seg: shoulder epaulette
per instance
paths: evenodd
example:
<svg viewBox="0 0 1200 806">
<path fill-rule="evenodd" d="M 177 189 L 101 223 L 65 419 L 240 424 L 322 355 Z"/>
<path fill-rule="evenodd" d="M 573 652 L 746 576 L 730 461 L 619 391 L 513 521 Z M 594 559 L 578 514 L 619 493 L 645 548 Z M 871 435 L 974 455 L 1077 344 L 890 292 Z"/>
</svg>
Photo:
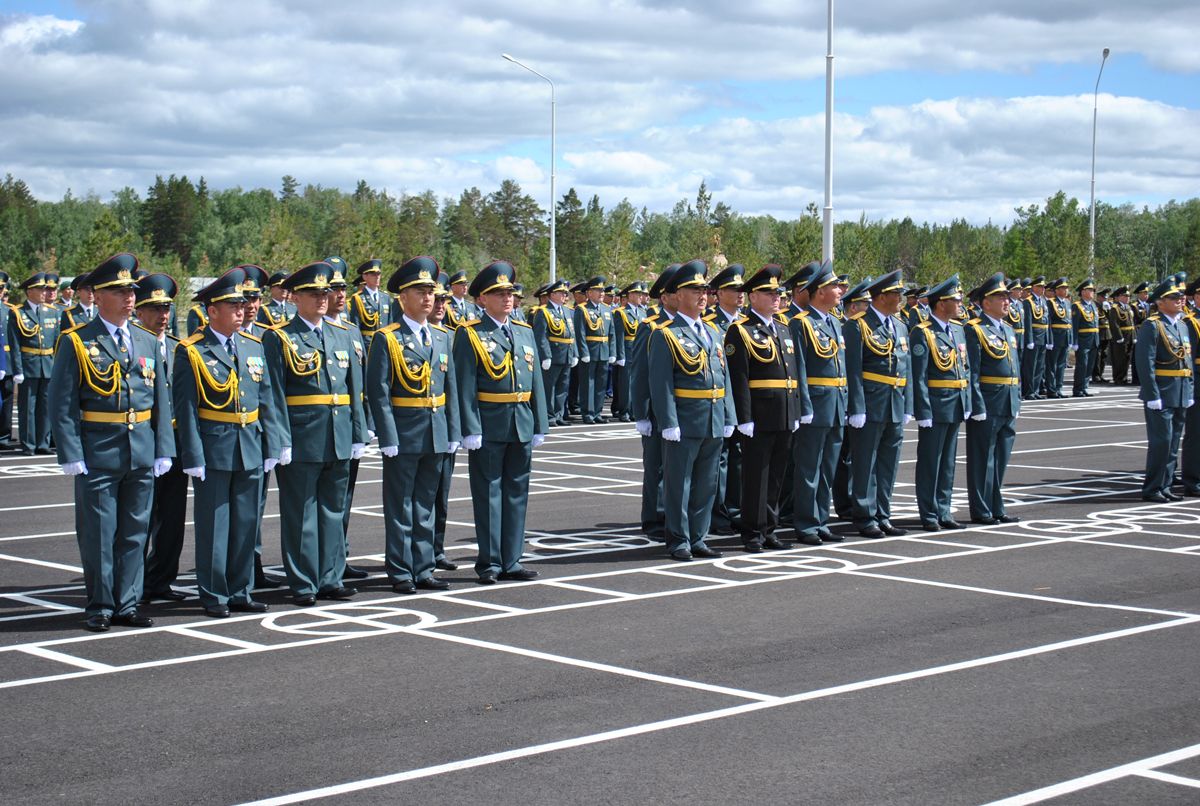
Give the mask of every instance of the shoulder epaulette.
<svg viewBox="0 0 1200 806">
<path fill-rule="evenodd" d="M 132 325 L 137 328 L 152 335 L 157 339 L 157 335 L 151 331 L 139 322 L 131 322 Z"/>
<path fill-rule="evenodd" d="M 65 334 L 71 333 L 80 329 L 90 323 L 80 323 L 82 324 L 75 325 L 67 329 L 60 332 L 60 336 Z"/>
<path fill-rule="evenodd" d="M 170 341 L 178 342 L 182 340 L 178 337 L 172 334 L 169 331 L 164 333 L 165 338 Z"/>
<path fill-rule="evenodd" d="M 399 328 L 400 324 L 399 322 L 394 322 L 383 327 L 378 330 L 377 333 L 389 333 L 394 331 Z M 438 327 L 440 326 L 434 325 L 430 325 L 434 327 Z"/>
<path fill-rule="evenodd" d="M 856 313 L 849 316 L 849 320 L 854 320 L 856 321 L 860 319 L 865 315 L 865 311 L 861 311 Z"/>
<path fill-rule="evenodd" d="M 745 314 L 741 314 L 738 318 L 734 320 L 732 324 L 739 325 L 749 321 L 749 317 Z"/>
<path fill-rule="evenodd" d="M 917 329 L 927 329 L 931 327 L 931 320 L 923 320 L 914 327 Z"/>
<path fill-rule="evenodd" d="M 340 322 L 333 320 L 328 320 L 327 318 L 326 323 L 332 325 L 341 329 L 345 330 L 347 329 L 346 325 Z"/>
<path fill-rule="evenodd" d="M 480 324 L 481 320 L 477 318 L 475 319 L 471 319 L 460 322 L 458 326 L 461 327 L 469 327 L 474 326 Z"/>
<path fill-rule="evenodd" d="M 718 327 L 710 321 L 705 320 L 705 323 L 715 332 L 719 333 L 720 331 Z"/>
<path fill-rule="evenodd" d="M 201 340 L 203 337 L 203 331 L 196 331 L 195 333 L 181 340 L 181 345 L 190 346 Z"/>
<path fill-rule="evenodd" d="M 440 331 L 448 333 L 450 332 L 450 329 L 440 324 L 433 323 L 429 323 L 429 326 Z"/>
<path fill-rule="evenodd" d="M 702 321 L 709 323 L 715 321 L 716 316 L 715 312 L 705 314 L 702 318 Z"/>
<path fill-rule="evenodd" d="M 981 323 L 982 319 L 978 317 L 974 317 L 967 320 L 967 324 L 973 325 L 977 325 Z"/>
<path fill-rule="evenodd" d="M 258 343 L 261 343 L 261 338 L 245 331 L 239 331 L 240 335 L 245 338 Z"/>
<path fill-rule="evenodd" d="M 512 324 L 532 329 L 532 326 L 528 323 L 524 321 L 509 318 Z"/>
</svg>

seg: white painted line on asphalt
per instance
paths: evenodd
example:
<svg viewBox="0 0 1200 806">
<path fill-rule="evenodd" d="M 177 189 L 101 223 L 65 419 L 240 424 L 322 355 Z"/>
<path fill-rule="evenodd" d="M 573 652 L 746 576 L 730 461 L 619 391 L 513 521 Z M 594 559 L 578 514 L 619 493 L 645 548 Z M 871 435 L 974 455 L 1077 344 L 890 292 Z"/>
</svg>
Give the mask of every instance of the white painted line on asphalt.
<svg viewBox="0 0 1200 806">
<path fill-rule="evenodd" d="M 192 638 L 197 638 L 244 649 L 254 650 L 260 649 L 265 645 L 218 634 L 201 629 L 184 626 L 166 628 L 166 632 Z"/>
<path fill-rule="evenodd" d="M 0 542 L 5 542 L 54 537 L 73 536 L 76 534 L 74 530 L 69 531 L 45 533 L 22 535 L 6 537 L 0 538 Z"/>
<path fill-rule="evenodd" d="M 948 539 L 925 538 L 913 535 L 909 535 L 906 541 L 943 546 L 952 546 L 960 548 L 973 549 L 981 549 L 987 547 L 978 545 L 960 542 Z M 951 534 L 958 530 L 947 530 Z"/>
<path fill-rule="evenodd" d="M 711 577 L 699 574 L 695 574 L 661 568 L 646 569 L 646 573 L 680 578 L 684 579 L 704 582 L 720 586 L 726 586 L 742 584 L 740 581 L 736 580 Z"/>
<path fill-rule="evenodd" d="M 1200 780 L 1163 772 L 1156 770 L 1148 770 L 1134 773 L 1134 775 L 1173 784 L 1195 788 L 1200 788 Z"/>
<path fill-rule="evenodd" d="M 36 559 L 19 557 L 6 554 L 0 554 L 0 560 L 5 560 L 15 562 L 28 564 L 60 570 L 68 571 L 79 574 L 83 573 L 83 569 L 77 566 Z"/>
<path fill-rule="evenodd" d="M 566 582 L 560 582 L 553 580 L 547 580 L 544 584 L 549 587 L 553 587 L 618 598 L 637 598 L 636 595 L 624 592 L 609 590 Z"/>
<path fill-rule="evenodd" d="M 83 609 L 78 607 L 35 597 L 25 593 L 7 593 L 5 594 L 0 594 L 0 598 L 5 598 L 48 609 L 63 612 L 83 612 Z"/>
<path fill-rule="evenodd" d="M 115 667 L 106 664 L 85 659 L 41 647 L 24 647 L 20 650 L 24 653 L 60 663 L 78 667 L 93 672 L 106 672 L 113 671 Z"/>
<path fill-rule="evenodd" d="M 947 674 L 1170 628 L 1200 621 L 1199 616 L 1092 635 L 935 667 L 824 688 L 762 702 L 755 702 L 541 744 L 299 792 L 258 800 L 242 806 L 278 806 L 346 794 L 469 769 L 647 734 L 879 687 Z"/>
<path fill-rule="evenodd" d="M 988 806 L 1025 806 L 1076 792 L 1153 769 L 1186 760 L 1200 755 L 1200 744 L 1194 745 L 1115 767 L 1007 798 L 991 802 Z"/>
</svg>

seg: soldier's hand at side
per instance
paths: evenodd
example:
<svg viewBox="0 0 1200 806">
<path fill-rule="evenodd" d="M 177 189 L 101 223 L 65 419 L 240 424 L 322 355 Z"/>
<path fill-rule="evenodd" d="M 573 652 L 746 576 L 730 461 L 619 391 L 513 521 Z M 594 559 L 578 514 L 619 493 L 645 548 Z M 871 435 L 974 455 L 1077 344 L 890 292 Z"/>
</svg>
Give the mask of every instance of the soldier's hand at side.
<svg viewBox="0 0 1200 806">
<path fill-rule="evenodd" d="M 7 370 L 0 370 L 0 381 L 3 381 L 7 374 Z"/>
<path fill-rule="evenodd" d="M 590 355 L 585 354 L 581 356 L 579 360 L 583 362 L 584 363 L 590 363 Z"/>
<path fill-rule="evenodd" d="M 545 435 L 541 434 L 535 434 L 532 436 L 532 440 L 531 444 L 533 448 L 540 447 L 545 441 Z"/>
<path fill-rule="evenodd" d="M 737 431 L 747 437 L 753 438 L 754 434 L 754 422 L 750 422 L 746 423 L 737 424 Z"/>
<path fill-rule="evenodd" d="M 206 471 L 204 466 L 198 466 L 200 467 L 184 468 L 183 473 L 188 476 L 204 482 L 206 475 Z M 265 462 L 264 464 L 264 470 L 265 468 Z"/>
<path fill-rule="evenodd" d="M 1051 351 L 1055 348 L 1054 347 L 1052 343 L 1047 343 L 1046 345 L 1046 349 L 1047 351 Z"/>
<path fill-rule="evenodd" d="M 1194 399 L 1189 399 L 1186 404 L 1185 408 L 1191 408 L 1194 404 Z"/>
<path fill-rule="evenodd" d="M 88 474 L 88 469 L 83 461 L 79 461 L 77 462 L 72 462 L 61 465 L 62 473 L 67 476 L 86 475 Z"/>
<path fill-rule="evenodd" d="M 616 363 L 616 357 L 611 355 L 608 359 L 608 363 L 611 365 Z"/>
<path fill-rule="evenodd" d="M 735 428 L 731 425 L 725 425 L 723 429 L 723 437 L 727 439 L 733 436 Z"/>
<path fill-rule="evenodd" d="M 482 442 L 482 435 L 468 435 L 463 438 L 462 445 L 463 448 L 468 451 L 472 451 L 481 448 Z"/>
<path fill-rule="evenodd" d="M 365 443 L 353 443 L 351 447 L 351 459 L 354 460 L 361 459 L 365 452 Z"/>
<path fill-rule="evenodd" d="M 168 472 L 172 466 L 172 459 L 161 457 L 155 459 L 153 467 L 153 474 L 156 478 L 161 476 Z"/>
<path fill-rule="evenodd" d="M 970 418 L 971 420 L 979 422 L 985 421 L 987 418 L 986 412 L 980 412 L 982 413 L 972 415 Z"/>
<path fill-rule="evenodd" d="M 932 419 L 924 419 L 916 421 L 919 428 L 931 428 L 933 424 Z"/>
<path fill-rule="evenodd" d="M 626 366 L 626 360 L 624 359 L 620 359 L 616 361 L 616 365 L 622 367 Z"/>
<path fill-rule="evenodd" d="M 1070 347 L 1071 351 L 1077 351 L 1079 347 L 1078 344 L 1071 344 Z"/>
<path fill-rule="evenodd" d="M 905 426 L 912 422 L 913 418 L 913 415 L 907 413 L 904 415 L 903 424 Z"/>
<path fill-rule="evenodd" d="M 1026 349 L 1030 350 L 1035 349 L 1036 345 L 1032 341 L 1027 345 Z"/>
<path fill-rule="evenodd" d="M 447 452 L 450 454 L 456 454 L 461 446 L 461 443 L 456 441 L 448 442 Z"/>
<path fill-rule="evenodd" d="M 678 427 L 663 429 L 662 438 L 667 441 L 675 442 L 679 442 L 681 438 L 681 429 Z"/>
<path fill-rule="evenodd" d="M 800 419 L 795 422 L 792 430 L 794 431 L 798 429 L 799 425 L 811 425 L 814 419 L 814 414 L 808 414 L 800 417 Z"/>
<path fill-rule="evenodd" d="M 375 438 L 375 432 L 367 428 L 367 436 L 366 443 L 372 442 Z"/>
<path fill-rule="evenodd" d="M 577 357 L 573 357 L 570 362 L 570 367 L 574 367 L 579 363 L 579 359 Z"/>
<path fill-rule="evenodd" d="M 1146 401 L 1146 408 L 1150 410 L 1157 411 L 1162 410 L 1163 406 L 1161 399 L 1154 399 L 1156 400 Z"/>
<path fill-rule="evenodd" d="M 264 473 L 270 473 L 279 463 L 279 458 L 270 457 L 266 459 L 265 458 L 263 467 Z"/>
<path fill-rule="evenodd" d="M 635 427 L 640 436 L 645 437 L 650 437 L 653 430 L 652 422 L 649 420 L 639 420 L 635 422 Z"/>
<path fill-rule="evenodd" d="M 398 454 L 398 446 L 389 446 L 385 447 L 382 447 L 381 450 L 382 455 L 388 458 L 395 458 Z"/>
<path fill-rule="evenodd" d="M 290 446 L 281 448 L 279 460 L 278 462 L 279 466 L 286 466 L 292 461 L 292 451 Z"/>
<path fill-rule="evenodd" d="M 23 374 L 15 374 L 12 379 L 14 385 L 20 385 L 24 382 L 24 378 Z"/>
<path fill-rule="evenodd" d="M 848 417 L 848 423 L 852 428 L 859 429 L 863 428 L 865 426 L 866 418 L 866 414 L 853 414 Z"/>
<path fill-rule="evenodd" d="M 541 361 L 541 367 L 543 371 L 549 371 L 551 364 L 551 359 L 548 358 Z"/>
</svg>

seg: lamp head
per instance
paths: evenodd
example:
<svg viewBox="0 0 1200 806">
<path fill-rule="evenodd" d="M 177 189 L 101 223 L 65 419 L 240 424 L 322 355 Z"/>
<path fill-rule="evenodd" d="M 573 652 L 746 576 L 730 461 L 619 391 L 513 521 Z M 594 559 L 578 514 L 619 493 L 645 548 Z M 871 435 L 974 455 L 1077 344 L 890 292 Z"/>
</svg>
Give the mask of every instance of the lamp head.
<svg viewBox="0 0 1200 806">
<path fill-rule="evenodd" d="M 1102 57 L 1103 59 L 1107 59 L 1110 53 L 1110 49 L 1106 47 L 1106 48 L 1103 49 L 1102 53 Z"/>
<path fill-rule="evenodd" d="M 510 55 L 506 53 L 501 53 L 502 57 L 506 60 L 513 62 L 517 61 Z M 1106 56 L 1107 54 L 1107 48 L 1106 50 Z"/>
</svg>

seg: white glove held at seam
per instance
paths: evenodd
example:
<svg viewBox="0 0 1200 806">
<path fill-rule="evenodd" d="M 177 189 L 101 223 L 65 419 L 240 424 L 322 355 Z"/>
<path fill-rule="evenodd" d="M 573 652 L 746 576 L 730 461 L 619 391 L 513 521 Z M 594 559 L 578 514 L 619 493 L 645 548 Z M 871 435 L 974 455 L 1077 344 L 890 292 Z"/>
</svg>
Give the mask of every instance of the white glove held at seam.
<svg viewBox="0 0 1200 806">
<path fill-rule="evenodd" d="M 753 421 L 746 423 L 737 424 L 737 431 L 747 437 L 753 438 L 754 434 L 754 422 Z"/>
<path fill-rule="evenodd" d="M 794 423 L 793 431 L 797 430 L 799 425 L 811 425 L 814 419 L 814 415 L 812 414 L 802 415 L 799 420 Z"/>
<path fill-rule="evenodd" d="M 624 359 L 620 359 L 616 361 L 616 365 L 622 367 L 626 366 L 626 360 Z"/>
<path fill-rule="evenodd" d="M 14 385 L 20 385 L 24 382 L 24 378 L 23 374 L 16 374 L 12 378 Z"/>
<path fill-rule="evenodd" d="M 972 415 L 970 418 L 971 420 L 979 422 L 985 421 L 987 418 L 986 411 L 981 413 Z"/>
<path fill-rule="evenodd" d="M 543 359 L 541 363 L 541 367 L 543 371 L 549 371 L 551 364 L 551 359 L 547 358 L 548 359 Z"/>
<path fill-rule="evenodd" d="M 933 424 L 932 419 L 924 419 L 916 421 L 919 428 L 931 428 Z"/>
<path fill-rule="evenodd" d="M 183 473 L 188 476 L 204 482 L 206 475 L 206 471 L 204 466 L 198 466 L 200 467 L 184 468 Z"/>
<path fill-rule="evenodd" d="M 585 354 L 581 356 L 579 360 L 583 362 L 584 363 L 590 363 L 590 355 Z"/>
<path fill-rule="evenodd" d="M 353 443 L 351 447 L 351 459 L 356 460 L 361 459 L 365 451 L 365 443 Z"/>
<path fill-rule="evenodd" d="M 469 451 L 479 449 L 482 445 L 482 435 L 468 435 L 463 438 L 462 447 Z"/>
<path fill-rule="evenodd" d="M 288 447 L 283 447 L 280 452 L 280 456 L 278 462 L 279 466 L 286 466 L 292 461 L 292 450 L 290 446 Z"/>
<path fill-rule="evenodd" d="M 733 425 L 725 425 L 723 429 L 723 437 L 727 439 L 733 435 L 735 428 Z"/>
<path fill-rule="evenodd" d="M 576 358 L 572 358 L 570 362 L 570 367 L 575 367 L 579 362 L 579 360 L 576 356 Z"/>
<path fill-rule="evenodd" d="M 905 413 L 903 421 L 903 425 L 907 425 L 913 421 L 913 415 Z"/>
<path fill-rule="evenodd" d="M 456 454 L 461 446 L 461 443 L 457 441 L 448 442 L 447 452 L 450 454 Z"/>
<path fill-rule="evenodd" d="M 866 414 L 855 414 L 848 417 L 848 424 L 853 428 L 860 429 L 865 426 L 866 418 Z"/>
<path fill-rule="evenodd" d="M 83 461 L 64 463 L 61 467 L 62 473 L 67 476 L 88 475 L 88 469 Z"/>
<path fill-rule="evenodd" d="M 398 454 L 398 446 L 387 446 L 381 448 L 381 452 L 383 456 L 389 458 L 395 458 Z"/>
<path fill-rule="evenodd" d="M 652 422 L 649 420 L 639 420 L 635 422 L 635 427 L 640 436 L 645 437 L 650 437 L 653 430 Z"/>
<path fill-rule="evenodd" d="M 533 434 L 531 444 L 533 448 L 537 448 L 544 444 L 545 440 L 545 435 L 541 434 Z"/>
<path fill-rule="evenodd" d="M 277 466 L 279 462 L 278 458 L 271 457 L 264 460 L 264 464 L 263 468 L 265 473 L 269 473 Z"/>
<path fill-rule="evenodd" d="M 1157 411 L 1162 410 L 1163 406 L 1161 399 L 1157 399 L 1146 402 L 1146 408 L 1150 410 Z"/>
<path fill-rule="evenodd" d="M 681 438 L 681 429 L 678 427 L 663 429 L 662 438 L 667 441 L 675 442 L 679 442 Z"/>
<path fill-rule="evenodd" d="M 615 356 L 610 356 L 608 360 L 608 362 L 611 366 L 611 364 L 615 364 L 617 360 Z"/>
<path fill-rule="evenodd" d="M 153 467 L 153 474 L 155 478 L 162 476 L 171 469 L 173 463 L 171 458 L 160 457 L 155 459 Z"/>
</svg>

